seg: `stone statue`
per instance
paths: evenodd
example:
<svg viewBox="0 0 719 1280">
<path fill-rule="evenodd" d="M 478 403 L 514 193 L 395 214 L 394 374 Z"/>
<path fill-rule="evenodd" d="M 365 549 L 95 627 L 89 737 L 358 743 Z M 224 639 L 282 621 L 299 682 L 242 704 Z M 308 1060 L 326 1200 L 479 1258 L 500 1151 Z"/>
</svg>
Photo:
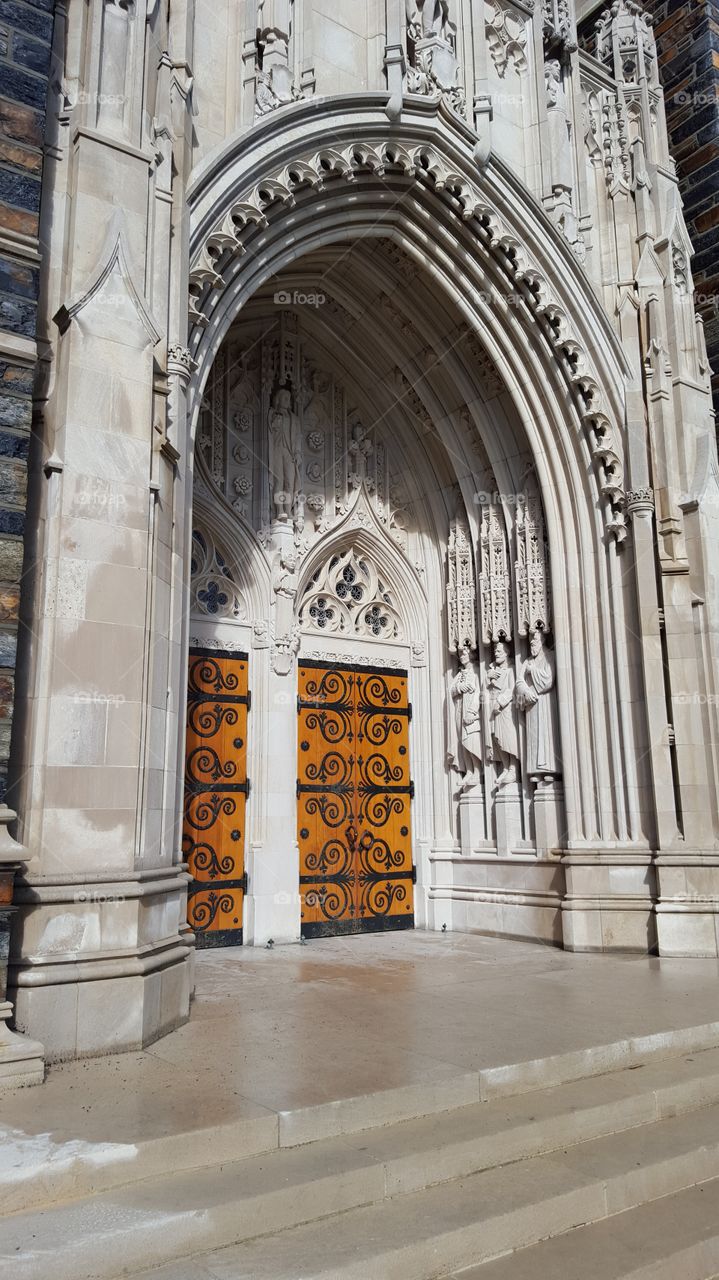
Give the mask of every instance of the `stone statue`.
<svg viewBox="0 0 719 1280">
<path fill-rule="evenodd" d="M 450 5 L 449 0 L 406 0 L 406 10 L 409 35 L 414 41 L 436 37 L 449 42 L 451 38 L 453 27 L 450 17 Z"/>
<path fill-rule="evenodd" d="M 535 629 L 530 638 L 530 656 L 524 663 L 521 674 L 515 685 L 515 700 L 517 705 L 525 714 L 526 738 L 527 775 L 536 779 L 562 773 L 557 753 L 557 740 L 556 717 L 553 690 L 555 683 L 555 666 L 553 654 L 545 647 L 543 632 Z"/>
<path fill-rule="evenodd" d="M 278 555 L 273 576 L 273 591 L 277 597 L 283 597 L 294 600 L 297 592 L 297 563 L 294 551 L 288 550 L 281 550 Z"/>
<path fill-rule="evenodd" d="M 287 641 L 291 635 L 295 620 L 295 601 L 298 587 L 296 554 L 293 548 L 283 548 L 278 552 L 273 570 L 272 587 L 275 598 L 275 612 L 274 631 L 276 643 Z"/>
<path fill-rule="evenodd" d="M 268 418 L 270 453 L 270 476 L 272 488 L 272 497 L 278 518 L 286 522 L 294 510 L 296 499 L 300 491 L 302 456 L 302 442 L 300 420 L 292 408 L 292 396 L 289 388 L 282 386 L 274 392 Z"/>
<path fill-rule="evenodd" d="M 374 452 L 374 445 L 368 437 L 366 430 L 361 424 L 355 423 L 352 429 L 352 435 L 349 445 L 349 453 L 353 463 L 353 469 L 361 481 L 367 477 L 367 466 Z"/>
<path fill-rule="evenodd" d="M 459 652 L 460 668 L 451 685 L 451 695 L 454 711 L 450 726 L 450 756 L 453 767 L 464 775 L 463 790 L 469 790 L 480 782 L 482 763 L 481 694 L 478 676 L 473 667 L 469 648 L 465 645 Z"/>
<path fill-rule="evenodd" d="M 496 783 L 498 789 L 516 781 L 519 752 L 516 713 L 514 702 L 515 683 L 514 674 L 509 658 L 509 648 L 505 642 L 499 640 L 494 647 L 494 663 L 487 669 L 483 694 L 484 732 L 487 758 L 490 763 L 499 763 L 502 767 Z"/>
<path fill-rule="evenodd" d="M 570 192 L 574 184 L 573 161 L 569 112 L 562 80 L 562 70 L 558 60 L 550 59 L 545 64 L 545 81 L 552 187 L 554 192 Z"/>
</svg>

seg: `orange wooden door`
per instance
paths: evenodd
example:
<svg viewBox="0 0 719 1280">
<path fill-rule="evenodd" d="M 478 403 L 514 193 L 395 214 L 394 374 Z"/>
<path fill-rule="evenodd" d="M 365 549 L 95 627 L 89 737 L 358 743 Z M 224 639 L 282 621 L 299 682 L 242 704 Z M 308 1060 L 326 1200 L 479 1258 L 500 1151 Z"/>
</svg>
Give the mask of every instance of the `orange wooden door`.
<svg viewBox="0 0 719 1280">
<path fill-rule="evenodd" d="M 188 891 L 188 923 L 195 932 L 198 948 L 241 945 L 244 895 L 247 887 L 244 865 L 246 804 L 249 787 L 247 776 L 247 723 L 249 704 L 247 654 L 191 648 L 189 665 L 183 840 L 183 853 L 193 879 Z"/>
<path fill-rule="evenodd" d="M 304 937 L 404 928 L 414 926 L 410 804 L 413 790 L 409 772 L 409 708 L 406 672 L 308 662 L 300 664 L 298 710 L 298 831 L 302 909 L 302 933 Z"/>
</svg>

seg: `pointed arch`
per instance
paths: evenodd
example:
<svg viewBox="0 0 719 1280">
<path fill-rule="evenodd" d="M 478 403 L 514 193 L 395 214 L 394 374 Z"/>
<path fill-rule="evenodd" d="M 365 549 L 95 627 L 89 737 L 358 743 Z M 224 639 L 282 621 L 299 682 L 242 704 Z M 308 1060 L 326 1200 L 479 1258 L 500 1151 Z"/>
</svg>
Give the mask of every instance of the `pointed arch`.
<svg viewBox="0 0 719 1280">
<path fill-rule="evenodd" d="M 221 505 L 214 494 L 206 499 L 202 496 L 195 500 L 193 516 L 193 535 L 196 530 L 207 532 L 228 569 L 231 580 L 245 605 L 243 620 L 265 617 L 267 612 L 267 602 L 269 597 L 271 572 L 268 560 L 254 537 L 244 524 Z"/>
<path fill-rule="evenodd" d="M 188 448 L 192 446 L 203 389 L 215 357 L 237 314 L 273 280 L 326 249 L 390 240 L 415 267 L 422 284 L 405 282 L 409 297 L 436 298 L 437 307 L 425 302 L 420 325 L 430 333 L 434 309 L 450 310 L 493 368 L 502 390 L 489 397 L 481 391 L 477 358 L 460 368 L 449 344 L 435 386 L 412 364 L 399 397 L 421 448 L 428 429 L 450 443 L 480 437 L 501 484 L 512 481 L 523 446 L 534 465 L 545 513 L 552 567 L 553 625 L 561 692 L 560 710 L 569 847 L 648 843 L 646 781 L 641 772 L 647 749 L 647 725 L 623 715 L 617 672 L 638 661 L 627 605 L 616 590 L 625 527 L 626 396 L 629 367 L 605 310 L 560 232 L 520 181 L 495 157 L 480 172 L 474 156 L 475 135 L 438 102 L 414 99 L 404 105 L 400 121 L 388 124 L 386 94 L 365 94 L 297 104 L 269 116 L 248 134 L 223 146 L 196 174 L 189 194 L 191 227 L 190 346 L 196 366 L 189 389 Z M 391 353 L 403 345 L 396 318 L 375 316 L 364 327 L 348 316 L 357 342 L 372 336 Z M 456 478 L 470 508 L 473 467 L 460 462 Z M 361 290 L 355 280 L 356 314 L 362 314 Z M 612 598 L 613 610 L 601 610 L 599 602 Z M 448 383 L 456 392 L 447 405 Z"/>
<path fill-rule="evenodd" d="M 403 624 L 403 634 L 390 637 L 406 643 L 421 639 L 426 631 L 427 593 L 419 573 L 409 563 L 376 514 L 369 494 L 364 485 L 357 490 L 354 501 L 345 516 L 318 544 L 308 556 L 303 566 L 297 593 L 298 619 L 315 580 L 327 570 L 334 560 L 345 560 L 350 552 L 360 559 L 365 557 L 385 590 L 394 597 L 390 604 L 390 616 L 398 614 Z M 376 601 L 373 593 L 362 602 L 369 606 Z"/>
</svg>

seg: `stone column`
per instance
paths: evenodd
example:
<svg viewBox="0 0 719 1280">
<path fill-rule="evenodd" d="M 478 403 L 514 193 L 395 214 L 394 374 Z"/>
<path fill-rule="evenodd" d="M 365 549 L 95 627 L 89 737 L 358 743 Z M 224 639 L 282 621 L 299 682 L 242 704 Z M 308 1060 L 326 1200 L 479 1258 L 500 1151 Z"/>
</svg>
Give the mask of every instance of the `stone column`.
<svg viewBox="0 0 719 1280">
<path fill-rule="evenodd" d="M 297 685 L 295 660 L 290 656 L 290 670 L 285 674 L 284 653 L 268 648 L 253 651 L 254 691 L 260 695 L 252 704 L 258 721 L 266 726 L 267 738 L 263 774 L 257 781 L 257 801 L 263 805 L 262 842 L 251 844 L 248 858 L 247 943 L 261 946 L 271 938 L 276 942 L 295 942 L 300 936 L 299 846 L 297 840 L 296 782 L 297 778 Z M 266 715 L 260 704 L 266 698 Z M 281 671 L 276 670 L 279 655 Z"/>
<path fill-rule="evenodd" d="M 17 888 L 19 919 L 13 937 L 9 975 L 18 1028 L 42 1039 L 50 1059 L 139 1048 L 189 1016 L 189 944 L 183 930 L 187 876 L 180 867 L 175 754 L 180 736 L 180 640 L 177 623 L 185 558 L 175 539 L 182 524 L 184 474 L 176 465 L 179 452 L 167 441 L 167 315 L 160 300 L 165 272 L 157 257 L 170 248 L 153 236 L 157 158 L 145 104 L 144 27 L 146 4 L 125 3 L 96 5 L 74 19 L 87 22 L 88 56 L 82 97 L 70 123 L 66 162 L 55 171 L 49 196 L 65 214 L 64 270 L 53 276 L 45 322 L 53 363 L 49 398 L 39 408 L 38 435 L 43 444 L 33 478 L 34 515 L 38 532 L 33 574 L 33 632 L 24 652 L 28 686 L 16 791 L 28 866 Z M 107 82 L 105 21 L 114 23 L 112 41 L 129 40 L 121 130 L 116 115 L 95 117 L 93 104 Z M 166 163 L 160 181 L 163 208 L 169 194 Z"/>
</svg>

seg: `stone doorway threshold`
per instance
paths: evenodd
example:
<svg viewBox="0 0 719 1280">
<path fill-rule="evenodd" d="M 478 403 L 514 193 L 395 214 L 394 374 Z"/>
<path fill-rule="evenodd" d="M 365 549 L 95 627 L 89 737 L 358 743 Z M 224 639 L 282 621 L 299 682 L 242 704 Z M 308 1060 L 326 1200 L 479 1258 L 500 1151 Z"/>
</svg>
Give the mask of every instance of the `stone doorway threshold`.
<svg viewBox="0 0 719 1280">
<path fill-rule="evenodd" d="M 198 953 L 197 992 L 190 1023 L 141 1052 L 73 1062 L 51 1068 L 44 1086 L 5 1094 L 0 1101 L 0 1191 L 6 1213 L 172 1171 L 200 1168 L 285 1146 L 290 1146 L 641 1064 L 653 1058 L 719 1046 L 719 965 L 712 961 L 571 954 L 540 946 L 473 935 L 414 932 L 329 939 L 269 950 L 250 948 Z"/>
</svg>

